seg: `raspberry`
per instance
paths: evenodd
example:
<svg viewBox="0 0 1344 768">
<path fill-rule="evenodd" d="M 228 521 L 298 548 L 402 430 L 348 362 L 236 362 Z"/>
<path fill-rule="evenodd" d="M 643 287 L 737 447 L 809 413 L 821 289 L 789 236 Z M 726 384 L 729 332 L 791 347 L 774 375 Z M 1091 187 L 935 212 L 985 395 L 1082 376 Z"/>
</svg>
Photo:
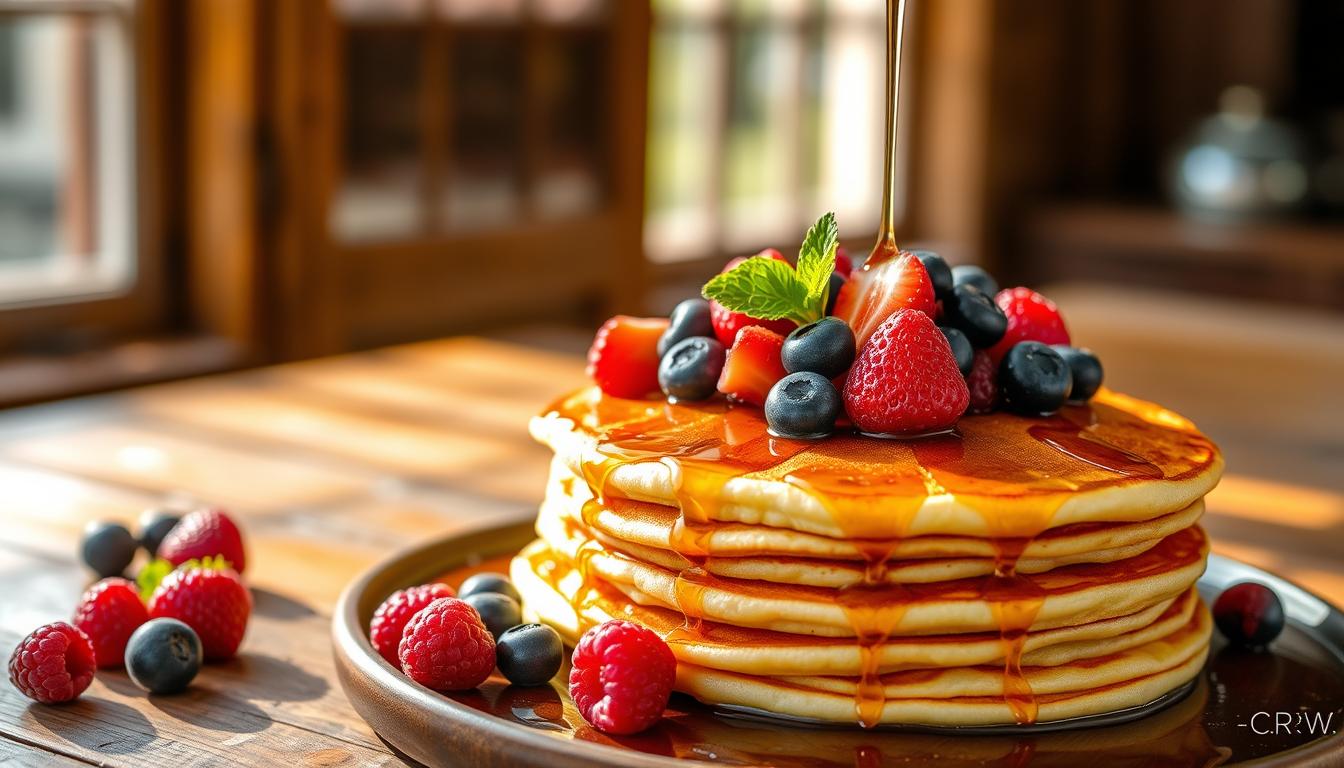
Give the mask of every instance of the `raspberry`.
<svg viewBox="0 0 1344 768">
<path fill-rule="evenodd" d="M 244 573 L 246 561 L 242 538 L 238 527 L 222 509 L 212 508 L 191 512 L 172 528 L 159 546 L 158 555 L 176 566 L 190 560 L 214 556 L 223 557 L 238 574 Z"/>
<path fill-rule="evenodd" d="M 230 568 L 217 569 L 187 565 L 172 572 L 160 583 L 149 602 L 150 618 L 168 617 L 178 619 L 192 628 L 200 636 L 206 661 L 225 660 L 233 657 L 242 641 L 252 606 L 250 594 L 235 571 Z"/>
<path fill-rule="evenodd" d="M 847 249 L 843 246 L 837 246 L 835 257 L 835 266 L 834 271 L 847 280 L 851 276 L 853 269 L 853 264 L 852 259 Z"/>
<path fill-rule="evenodd" d="M 966 377 L 969 391 L 969 412 L 975 414 L 989 413 L 997 408 L 999 400 L 999 392 L 997 384 L 998 368 L 988 350 L 979 350 L 975 352 L 971 373 Z"/>
<path fill-rule="evenodd" d="M 997 365 L 1013 346 L 1022 341 L 1038 341 L 1046 345 L 1070 345 L 1070 337 L 1056 304 L 1034 290 L 1024 287 L 1001 290 L 994 299 L 1007 318 L 1008 324 L 1005 336 L 990 348 L 990 354 Z"/>
<path fill-rule="evenodd" d="M 767 320 L 757 319 L 743 313 L 732 312 L 716 301 L 710 301 L 711 320 L 716 338 L 727 348 L 733 345 L 740 330 L 745 327 L 760 326 L 783 336 L 788 335 L 797 325 L 794 321 L 786 319 Z M 787 263 L 789 262 L 778 250 L 771 248 L 763 251 L 752 258 L 764 257 Z M 727 263 L 722 271 L 727 273 L 747 259 L 735 258 Z"/>
<path fill-rule="evenodd" d="M 38 702 L 48 704 L 65 702 L 75 699 L 88 687 L 93 678 L 96 666 L 94 651 L 87 636 L 77 628 L 65 622 L 55 622 L 38 628 L 19 643 L 9 661 L 8 669 L 10 681 L 24 695 Z"/>
<path fill-rule="evenodd" d="M 877 434 L 916 434 L 950 427 L 967 409 L 969 393 L 947 339 L 928 315 L 921 311 L 906 309 L 899 311 L 881 324 L 859 354 L 845 383 L 844 395 L 846 409 L 855 426 L 862 431 Z"/>
<path fill-rule="evenodd" d="M 589 350 L 587 373 L 605 394 L 617 397 L 636 399 L 645 397 L 659 389 L 657 374 L 660 360 L 657 350 L 659 340 L 670 324 L 666 318 L 649 319 L 618 315 L 610 319 L 599 329 Z"/>
<path fill-rule="evenodd" d="M 475 610 L 463 600 L 449 597 L 436 599 L 412 617 L 406 626 L 398 650 L 401 668 L 411 679 L 433 690 L 464 690 L 477 687 L 489 677 L 495 665 L 495 642 Z"/>
<path fill-rule="evenodd" d="M 392 665 L 399 667 L 398 648 L 406 625 L 414 615 L 438 598 L 455 597 L 455 591 L 441 582 L 410 587 L 394 592 L 377 609 L 370 623 L 370 642 L 378 653 Z"/>
<path fill-rule="evenodd" d="M 628 621 L 612 620 L 591 629 L 579 640 L 572 657 L 569 690 L 577 708 L 586 721 L 601 731 L 612 734 L 632 734 L 650 727 L 663 715 L 676 677 L 676 660 L 667 644 L 654 632 Z"/>
<path fill-rule="evenodd" d="M 134 630 L 149 619 L 148 612 L 134 585 L 128 580 L 114 577 L 100 580 L 85 592 L 76 608 L 72 623 L 89 638 L 99 668 L 122 667 L 127 643 Z"/>
</svg>

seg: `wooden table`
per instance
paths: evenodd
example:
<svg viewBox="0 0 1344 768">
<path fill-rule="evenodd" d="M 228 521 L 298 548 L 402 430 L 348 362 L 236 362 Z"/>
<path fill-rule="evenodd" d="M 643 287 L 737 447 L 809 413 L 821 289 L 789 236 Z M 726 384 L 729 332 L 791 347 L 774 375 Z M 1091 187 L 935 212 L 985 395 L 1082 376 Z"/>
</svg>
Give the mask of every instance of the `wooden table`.
<svg viewBox="0 0 1344 768">
<path fill-rule="evenodd" d="M 255 611 L 239 658 L 206 668 L 187 694 L 147 698 L 120 671 L 102 671 L 81 700 L 66 706 L 37 706 L 0 682 L 0 764 L 7 766 L 90 764 L 136 766 L 234 765 L 359 766 L 399 762 L 349 707 L 334 677 L 328 637 L 331 606 L 344 585 L 367 565 L 406 545 L 459 529 L 529 518 L 542 490 L 549 454 L 526 437 L 526 420 L 559 393 L 583 382 L 581 357 L 506 342 L 462 338 L 155 387 L 0 414 L 0 656 L 6 659 L 19 638 L 41 623 L 66 618 L 89 579 L 75 559 L 79 529 L 90 519 L 133 522 L 142 508 L 193 501 L 227 505 L 241 521 L 250 547 L 248 577 L 255 596 Z M 1344 495 L 1330 490 L 1238 475 L 1235 466 L 1225 485 L 1211 497 L 1209 522 L 1219 549 L 1272 568 L 1339 601 L 1344 598 Z"/>
</svg>

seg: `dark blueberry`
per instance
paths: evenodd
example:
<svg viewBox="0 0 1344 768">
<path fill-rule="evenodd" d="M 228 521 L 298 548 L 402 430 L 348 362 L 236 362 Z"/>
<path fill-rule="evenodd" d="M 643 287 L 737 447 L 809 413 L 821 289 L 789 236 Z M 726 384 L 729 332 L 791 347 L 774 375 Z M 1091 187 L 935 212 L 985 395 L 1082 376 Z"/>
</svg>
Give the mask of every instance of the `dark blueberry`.
<svg viewBox="0 0 1344 768">
<path fill-rule="evenodd" d="M 987 296 L 993 297 L 999 292 L 999 287 L 993 277 L 984 269 L 976 265 L 959 265 L 952 268 L 952 276 L 954 285 L 970 285 L 974 286 Z"/>
<path fill-rule="evenodd" d="M 173 618 L 155 618 L 139 626 L 129 638 L 124 656 L 124 664 L 130 678 L 139 687 L 153 694 L 170 694 L 184 691 L 197 674 L 202 663 L 203 651 L 201 642 L 196 632 L 185 623 Z"/>
<path fill-rule="evenodd" d="M 1065 403 L 1072 385 L 1070 368 L 1058 352 L 1038 341 L 1025 341 L 1014 345 L 1000 363 L 998 382 L 1005 407 L 1014 412 L 1026 415 L 1037 415 L 1053 413 Z"/>
<path fill-rule="evenodd" d="M 945 326 L 939 326 L 948 341 L 959 369 L 963 377 L 970 375 L 974 360 L 974 349 L 964 333 L 957 329 Z"/>
<path fill-rule="evenodd" d="M 1072 389 L 1068 399 L 1071 403 L 1084 403 L 1096 393 L 1103 381 L 1103 368 L 1099 359 L 1090 350 L 1071 347 L 1066 345 L 1053 345 L 1052 348 L 1061 355 L 1070 369 L 1072 377 Z"/>
<path fill-rule="evenodd" d="M 824 437 L 834 432 L 836 421 L 844 410 L 841 397 L 830 380 L 823 375 L 813 372 L 798 372 L 789 374 L 774 384 L 767 396 L 764 411 L 770 431 L 777 436 L 804 439 Z"/>
<path fill-rule="evenodd" d="M 1214 603 L 1213 614 L 1217 626 L 1222 634 L 1233 644 L 1246 647 L 1262 647 L 1274 640 L 1283 630 L 1285 623 L 1285 613 L 1282 603 L 1274 590 L 1262 584 L 1254 582 L 1243 582 L 1232 586 L 1222 592 Z"/>
<path fill-rule="evenodd" d="M 469 577 L 462 583 L 457 592 L 458 598 L 463 599 L 473 594 L 486 593 L 496 593 L 506 595 L 521 603 L 522 599 L 520 594 L 505 574 L 494 572 L 482 572 Z"/>
<path fill-rule="evenodd" d="M 828 379 L 833 379 L 848 370 L 854 360 L 856 352 L 856 341 L 853 333 L 847 322 L 835 317 L 826 317 L 815 322 L 795 329 L 784 340 L 781 350 L 781 361 L 786 371 L 793 373 L 804 371 L 817 373 Z"/>
<path fill-rule="evenodd" d="M 497 640 L 505 631 L 522 623 L 520 603 L 508 595 L 491 592 L 480 592 L 461 599 L 476 610 L 486 627 Z"/>
<path fill-rule="evenodd" d="M 829 315 L 833 313 L 834 307 L 840 291 L 847 281 L 843 276 L 836 272 L 833 272 L 829 281 L 829 285 L 827 302 L 825 308 L 825 314 Z"/>
<path fill-rule="evenodd" d="M 699 336 L 713 337 L 714 333 L 709 302 L 701 298 L 691 298 L 680 302 L 671 313 L 668 329 L 663 333 L 657 344 L 657 352 L 660 358 L 679 342 L 685 339 Z"/>
<path fill-rule="evenodd" d="M 140 517 L 139 522 L 140 533 L 139 544 L 148 552 L 151 557 L 155 556 L 160 545 L 165 537 L 180 520 L 180 515 L 171 509 L 147 509 Z"/>
<path fill-rule="evenodd" d="M 527 686 L 544 685 L 554 677 L 562 665 L 564 647 L 561 638 L 553 628 L 540 624 L 533 623 L 513 627 L 499 636 L 496 648 L 497 664 L 500 672 L 514 685 Z"/>
<path fill-rule="evenodd" d="M 911 252 L 916 256 L 926 269 L 937 298 L 946 299 L 951 295 L 954 284 L 952 270 L 944 259 L 936 253 L 925 250 L 916 250 Z"/>
<path fill-rule="evenodd" d="M 963 332 L 974 348 L 981 349 L 992 346 L 1002 338 L 1007 328 L 1007 318 L 990 296 L 970 285 L 959 285 L 954 287 L 952 293 L 943 303 L 944 323 Z"/>
<path fill-rule="evenodd" d="M 103 578 L 122 575 L 134 558 L 138 543 L 126 527 L 119 524 L 93 521 L 85 526 L 80 547 L 82 561 L 97 574 Z"/>
<path fill-rule="evenodd" d="M 662 357 L 658 371 L 658 380 L 663 393 L 672 400 L 694 401 L 707 399 L 715 393 L 718 380 L 724 365 L 726 353 L 722 344 L 714 339 L 703 337 L 692 337 L 678 342 Z"/>
</svg>

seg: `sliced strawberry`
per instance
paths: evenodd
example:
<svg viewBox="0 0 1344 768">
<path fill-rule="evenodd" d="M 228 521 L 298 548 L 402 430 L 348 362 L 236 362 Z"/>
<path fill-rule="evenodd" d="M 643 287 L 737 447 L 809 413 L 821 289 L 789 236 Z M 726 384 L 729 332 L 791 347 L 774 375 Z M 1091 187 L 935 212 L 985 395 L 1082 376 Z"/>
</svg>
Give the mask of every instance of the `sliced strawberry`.
<svg viewBox="0 0 1344 768">
<path fill-rule="evenodd" d="M 1069 333 L 1055 303 L 1034 290 L 1024 287 L 1001 290 L 994 299 L 1007 316 L 1008 324 L 1005 336 L 988 351 L 997 365 L 1013 346 L 1022 341 L 1038 341 L 1047 345 L 1071 344 Z"/>
<path fill-rule="evenodd" d="M 989 413 L 997 408 L 999 399 L 997 380 L 997 372 L 998 366 L 988 350 L 976 350 L 971 371 L 966 378 L 969 391 L 969 413 L 978 414 Z"/>
<path fill-rule="evenodd" d="M 753 318 L 746 314 L 730 311 L 716 301 L 710 301 L 711 319 L 716 337 L 726 347 L 731 347 L 735 342 L 739 329 L 750 326 L 760 326 L 785 336 L 796 327 L 796 323 L 788 319 L 768 320 Z M 765 257 L 788 263 L 783 254 L 775 249 L 769 248 L 750 258 Z M 729 261 L 721 272 L 729 272 L 748 258 L 740 257 Z"/>
<path fill-rule="evenodd" d="M 757 326 L 746 326 L 739 331 L 732 347 L 728 350 L 727 359 L 718 382 L 718 390 L 739 401 L 762 407 L 772 386 L 787 374 L 781 362 L 781 353 L 784 337 L 768 329 Z"/>
<path fill-rule="evenodd" d="M 968 390 L 946 338 L 926 313 L 902 308 L 880 325 L 860 351 L 845 383 L 844 398 L 847 413 L 857 428 L 863 432 L 879 434 L 916 434 L 944 429 L 953 425 L 966 410 L 969 400 Z"/>
<path fill-rule="evenodd" d="M 659 390 L 657 375 L 660 359 L 657 353 L 657 344 L 660 337 L 668 328 L 669 322 L 666 318 L 641 318 L 619 315 L 610 319 L 598 330 L 588 354 L 587 373 L 605 394 L 626 398 L 642 398 Z"/>
<path fill-rule="evenodd" d="M 842 246 L 838 246 L 835 255 L 835 267 L 834 271 L 846 279 L 850 278 L 853 268 L 852 260 L 848 251 Z"/>
<path fill-rule="evenodd" d="M 934 290 L 925 268 L 916 256 L 907 252 L 886 254 L 875 254 L 860 268 L 855 270 L 841 290 L 833 313 L 848 322 L 854 331 L 858 350 L 862 350 L 865 343 L 881 324 L 901 309 L 917 310 L 932 318 L 936 311 Z"/>
</svg>

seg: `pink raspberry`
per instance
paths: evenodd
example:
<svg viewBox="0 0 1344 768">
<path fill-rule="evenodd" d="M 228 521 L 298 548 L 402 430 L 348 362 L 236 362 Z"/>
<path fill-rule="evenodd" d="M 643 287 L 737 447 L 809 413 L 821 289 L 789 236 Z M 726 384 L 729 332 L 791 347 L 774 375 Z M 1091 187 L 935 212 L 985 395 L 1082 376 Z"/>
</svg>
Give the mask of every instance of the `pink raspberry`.
<svg viewBox="0 0 1344 768">
<path fill-rule="evenodd" d="M 580 640 L 573 654 L 569 685 L 570 694 L 584 719 L 599 730 L 618 735 L 637 733 L 648 728 L 660 719 L 667 705 L 676 676 L 676 660 L 667 644 L 655 632 L 628 621 L 612 620 L 590 629 Z"/>
<path fill-rule="evenodd" d="M 93 648 L 98 668 L 122 667 L 127 643 L 133 631 L 149 619 L 148 611 L 140 597 L 135 585 L 126 579 L 113 577 L 98 581 L 85 592 L 76 608 L 72 623 L 88 637 Z"/>
<path fill-rule="evenodd" d="M 48 704 L 66 702 L 77 698 L 91 683 L 96 667 L 94 650 L 87 636 L 77 628 L 65 622 L 55 622 L 38 628 L 19 643 L 9 661 L 8 670 L 11 683 L 24 695 L 38 702 Z"/>
<path fill-rule="evenodd" d="M 375 650 L 394 666 L 399 667 L 398 648 L 406 625 L 414 615 L 439 598 L 455 597 L 455 591 L 446 584 L 433 583 L 411 587 L 394 592 L 377 609 L 370 623 L 370 640 Z"/>
<path fill-rule="evenodd" d="M 478 686 L 488 678 L 495 666 L 495 642 L 476 610 L 462 600 L 449 597 L 437 599 L 415 614 L 406 625 L 398 650 L 401 668 L 411 679 L 433 690 L 465 690 Z"/>
</svg>

